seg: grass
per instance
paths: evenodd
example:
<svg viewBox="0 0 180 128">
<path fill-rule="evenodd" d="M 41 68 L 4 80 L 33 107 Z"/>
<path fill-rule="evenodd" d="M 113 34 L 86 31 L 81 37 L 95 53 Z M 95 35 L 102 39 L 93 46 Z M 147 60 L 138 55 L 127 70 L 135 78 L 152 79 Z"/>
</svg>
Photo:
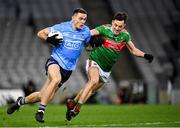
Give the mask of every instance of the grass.
<svg viewBox="0 0 180 128">
<path fill-rule="evenodd" d="M 81 113 L 75 118 L 70 122 L 70 126 L 73 127 L 130 127 L 128 126 L 135 127 L 162 127 L 166 126 L 167 127 L 180 127 L 180 105 L 84 105 L 82 108 Z M 66 127 L 65 117 L 66 107 L 63 105 L 50 105 L 46 108 L 45 119 L 45 123 L 42 124 L 35 121 L 34 117 L 34 113 L 35 113 L 38 107 L 37 105 L 26 105 L 21 108 L 19 112 L 15 112 L 15 113 L 11 115 L 7 115 L 6 112 L 7 106 L 1 107 L 0 110 L 0 127 L 51 127 Z"/>
</svg>

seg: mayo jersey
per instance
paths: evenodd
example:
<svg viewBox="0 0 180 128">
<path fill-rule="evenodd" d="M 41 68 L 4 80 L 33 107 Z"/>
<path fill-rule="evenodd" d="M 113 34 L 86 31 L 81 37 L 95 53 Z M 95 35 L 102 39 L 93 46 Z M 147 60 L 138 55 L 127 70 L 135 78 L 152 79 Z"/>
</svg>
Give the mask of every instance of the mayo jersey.
<svg viewBox="0 0 180 128">
<path fill-rule="evenodd" d="M 52 31 L 59 31 L 62 33 L 63 37 L 63 42 L 58 46 L 53 48 L 51 56 L 56 60 L 63 69 L 68 70 L 75 70 L 77 63 L 79 57 L 81 53 L 84 48 L 84 46 L 85 44 L 86 46 L 90 39 L 90 32 L 89 27 L 88 27 L 84 25 L 83 28 L 79 29 L 75 29 L 74 30 L 72 21 L 67 21 L 69 22 L 63 22 L 59 24 L 57 24 L 49 28 L 49 32 Z"/>
<path fill-rule="evenodd" d="M 92 51 L 90 53 L 90 59 L 95 61 L 102 69 L 104 71 L 109 72 L 112 68 L 112 67 L 116 62 L 118 59 L 119 54 L 120 52 L 126 44 L 127 42 L 128 44 L 131 40 L 131 37 L 129 33 L 125 29 L 121 30 L 121 31 L 118 35 L 114 35 L 113 31 L 112 30 L 112 25 L 108 24 L 109 25 L 103 25 L 95 28 L 99 31 L 99 34 L 103 40 L 104 44 L 103 42 L 102 46 L 96 48 Z"/>
</svg>

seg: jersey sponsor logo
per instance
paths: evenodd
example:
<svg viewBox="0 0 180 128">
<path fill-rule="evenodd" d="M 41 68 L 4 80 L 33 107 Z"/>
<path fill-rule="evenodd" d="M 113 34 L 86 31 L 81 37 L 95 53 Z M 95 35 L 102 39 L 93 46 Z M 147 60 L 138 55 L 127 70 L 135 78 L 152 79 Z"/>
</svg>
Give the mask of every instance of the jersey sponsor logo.
<svg viewBox="0 0 180 128">
<path fill-rule="evenodd" d="M 81 42 L 77 41 L 70 41 L 72 42 L 65 40 L 65 44 L 64 45 L 66 48 L 75 50 L 79 50 L 81 45 Z"/>
<path fill-rule="evenodd" d="M 126 44 L 125 42 L 124 42 L 120 44 L 114 44 L 107 42 L 106 41 L 103 45 L 104 47 L 114 49 L 112 50 L 121 51 L 123 49 Z"/>
<path fill-rule="evenodd" d="M 103 46 L 107 48 L 110 48 L 117 51 L 121 51 L 123 49 L 126 44 L 127 43 L 123 42 L 120 44 L 116 43 L 118 42 L 113 41 L 103 38 L 104 40 Z"/>
</svg>

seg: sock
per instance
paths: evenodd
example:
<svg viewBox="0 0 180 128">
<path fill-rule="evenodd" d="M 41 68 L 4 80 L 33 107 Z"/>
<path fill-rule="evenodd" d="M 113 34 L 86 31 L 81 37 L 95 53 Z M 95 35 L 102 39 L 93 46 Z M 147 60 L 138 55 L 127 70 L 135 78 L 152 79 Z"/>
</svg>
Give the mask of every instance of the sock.
<svg viewBox="0 0 180 128">
<path fill-rule="evenodd" d="M 39 107 L 38 112 L 43 112 L 44 114 L 46 106 L 47 105 L 40 104 Z"/>
<path fill-rule="evenodd" d="M 76 104 L 75 100 L 69 99 L 68 100 L 68 107 L 71 109 L 73 109 Z"/>
<path fill-rule="evenodd" d="M 23 97 L 18 101 L 18 105 L 21 106 L 25 104 L 25 97 Z"/>
<path fill-rule="evenodd" d="M 68 99 L 68 105 L 69 109 L 73 109 L 76 104 L 76 102 L 74 100 L 70 99 Z"/>
<path fill-rule="evenodd" d="M 74 110 L 80 111 L 80 109 L 82 105 L 82 103 L 78 102 L 74 108 Z"/>
</svg>

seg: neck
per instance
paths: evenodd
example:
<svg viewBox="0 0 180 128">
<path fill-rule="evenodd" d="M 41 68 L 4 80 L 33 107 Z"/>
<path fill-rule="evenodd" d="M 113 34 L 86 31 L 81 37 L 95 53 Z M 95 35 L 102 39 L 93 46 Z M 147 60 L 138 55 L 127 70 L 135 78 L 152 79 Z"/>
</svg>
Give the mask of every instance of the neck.
<svg viewBox="0 0 180 128">
<path fill-rule="evenodd" d="M 74 23 L 72 19 L 71 21 L 72 25 L 72 29 L 75 30 L 77 30 L 77 28 L 76 28 Z"/>
<path fill-rule="evenodd" d="M 77 29 L 74 24 L 72 26 L 73 30 L 77 30 Z"/>
</svg>

